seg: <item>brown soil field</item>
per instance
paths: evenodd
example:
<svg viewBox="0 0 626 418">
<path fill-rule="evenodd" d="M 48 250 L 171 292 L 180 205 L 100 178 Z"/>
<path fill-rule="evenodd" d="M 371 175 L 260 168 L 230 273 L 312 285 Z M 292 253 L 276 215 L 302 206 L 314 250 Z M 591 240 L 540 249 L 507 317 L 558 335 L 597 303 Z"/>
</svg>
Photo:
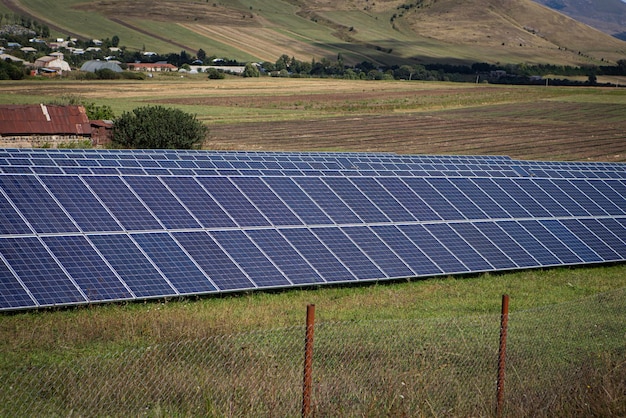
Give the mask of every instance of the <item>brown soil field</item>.
<svg viewBox="0 0 626 418">
<path fill-rule="evenodd" d="M 475 111 L 452 111 L 423 114 L 368 115 L 356 117 L 344 117 L 295 121 L 227 124 L 212 125 L 205 147 L 213 149 L 266 150 L 300 151 L 305 150 L 389 152 L 415 154 L 507 155 L 515 159 L 595 161 L 626 161 L 626 120 L 607 125 L 601 122 L 575 121 L 556 122 L 549 120 L 529 122 L 523 118 L 491 116 L 485 108 L 482 115 Z M 519 106 L 511 105 L 511 112 L 520 110 Z M 625 112 L 623 105 L 619 111 Z M 506 111 L 501 106 L 498 111 Z"/>
</svg>

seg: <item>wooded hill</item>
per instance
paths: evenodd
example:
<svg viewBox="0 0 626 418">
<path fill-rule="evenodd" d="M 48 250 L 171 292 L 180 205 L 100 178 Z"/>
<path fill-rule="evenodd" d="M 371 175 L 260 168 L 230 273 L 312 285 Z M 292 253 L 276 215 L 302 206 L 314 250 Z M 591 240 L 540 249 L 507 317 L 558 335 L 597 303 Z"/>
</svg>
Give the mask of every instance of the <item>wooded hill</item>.
<svg viewBox="0 0 626 418">
<path fill-rule="evenodd" d="M 52 3 L 44 0 L 0 0 L 0 10 L 23 14 L 48 25 L 54 35 L 98 39 L 118 36 L 121 44 L 131 50 L 154 51 L 161 53 L 185 51 L 194 55 L 200 48 L 212 55 L 243 61 L 274 61 L 283 54 L 302 60 L 341 57 L 347 65 L 367 61 L 383 65 L 439 63 L 464 64 L 476 62 L 581 65 L 612 65 L 618 60 L 626 58 L 626 43 L 530 0 L 347 0 L 339 2 L 328 0 L 237 0 L 227 1 L 195 0 L 137 1 L 115 0 L 60 0 Z"/>
</svg>

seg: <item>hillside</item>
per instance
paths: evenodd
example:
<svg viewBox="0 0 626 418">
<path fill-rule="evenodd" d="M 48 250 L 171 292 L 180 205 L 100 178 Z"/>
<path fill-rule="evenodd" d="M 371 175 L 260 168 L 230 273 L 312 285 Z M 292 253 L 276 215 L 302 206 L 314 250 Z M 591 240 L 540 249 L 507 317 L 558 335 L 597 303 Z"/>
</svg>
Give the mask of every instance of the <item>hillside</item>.
<svg viewBox="0 0 626 418">
<path fill-rule="evenodd" d="M 619 0 L 595 0 L 591 2 L 583 0 L 534 0 L 537 2 L 558 11 L 586 24 L 626 41 L 626 2 Z"/>
<path fill-rule="evenodd" d="M 211 55 L 246 61 L 251 60 L 275 61 L 283 53 L 301 60 L 328 58 L 334 60 L 340 53 L 346 63 L 357 63 L 365 60 L 386 65 L 436 62 L 461 63 L 483 62 L 500 63 L 547 63 L 576 65 L 612 63 L 626 56 L 626 43 L 529 0 L 411 0 L 407 3 L 400 0 L 349 0 L 337 3 L 327 0 L 241 0 L 217 2 L 186 0 L 147 1 L 98 0 L 85 2 L 78 0 L 62 0 L 52 3 L 45 0 L 0 0 L 3 9 L 27 16 L 47 24 L 59 36 L 77 36 L 87 39 L 119 36 L 122 44 L 133 50 L 149 50 L 164 53 L 186 50 L 194 55 L 201 48 Z"/>
</svg>

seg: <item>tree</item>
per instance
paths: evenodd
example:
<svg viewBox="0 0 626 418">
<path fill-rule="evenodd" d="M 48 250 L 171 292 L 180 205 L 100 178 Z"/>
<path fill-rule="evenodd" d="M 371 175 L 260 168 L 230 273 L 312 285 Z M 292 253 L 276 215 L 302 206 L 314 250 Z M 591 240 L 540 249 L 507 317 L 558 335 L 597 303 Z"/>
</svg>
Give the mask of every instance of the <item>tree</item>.
<svg viewBox="0 0 626 418">
<path fill-rule="evenodd" d="M 284 69 L 289 70 L 291 60 L 288 55 L 284 54 L 278 58 L 278 59 L 275 64 L 275 71 L 279 71 Z"/>
<path fill-rule="evenodd" d="M 207 56 L 206 57 L 206 53 L 203 49 L 199 49 L 197 53 L 197 59 L 198 59 L 204 62 Z"/>
<path fill-rule="evenodd" d="M 111 40 L 111 45 L 114 47 L 118 47 L 119 45 L 120 40 L 119 36 L 115 35 L 114 35 Z"/>
<path fill-rule="evenodd" d="M 146 106 L 137 108 L 130 112 L 125 112 L 118 118 L 114 120 L 113 136 L 112 140 L 114 145 L 127 148 L 181 149 L 191 149 L 205 139 L 207 132 L 207 127 L 194 116 L 178 109 L 168 108 L 161 106 Z"/>
<path fill-rule="evenodd" d="M 90 120 L 113 120 L 115 116 L 111 107 L 107 105 L 101 105 L 99 106 L 94 103 L 85 103 L 84 106 L 87 115 Z"/>
<path fill-rule="evenodd" d="M 246 65 L 242 74 L 243 77 L 260 77 L 260 72 L 257 66 L 251 63 L 246 64 Z"/>
</svg>

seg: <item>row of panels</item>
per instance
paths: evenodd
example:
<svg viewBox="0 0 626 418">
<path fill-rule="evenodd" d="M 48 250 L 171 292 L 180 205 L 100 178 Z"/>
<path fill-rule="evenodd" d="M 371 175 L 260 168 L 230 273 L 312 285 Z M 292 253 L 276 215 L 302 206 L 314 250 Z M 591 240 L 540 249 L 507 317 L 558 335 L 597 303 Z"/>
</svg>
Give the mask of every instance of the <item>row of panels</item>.
<svg viewBox="0 0 626 418">
<path fill-rule="evenodd" d="M 309 228 L 271 228 L 263 229 L 181 232 L 58 235 L 0 238 L 0 310 L 177 296 L 221 292 L 427 276 L 575 264 L 626 261 L 626 218 L 622 218 L 589 219 L 505 221 Z"/>
<path fill-rule="evenodd" d="M 0 157 L 0 172 L 6 173 L 73 174 L 124 174 L 147 175 L 153 174 L 204 175 L 248 175 L 252 174 L 279 175 L 308 175 L 319 176 L 338 175 L 351 176 L 374 175 L 423 176 L 466 176 L 511 177 L 574 178 L 626 178 L 626 171 L 623 164 L 595 164 L 526 162 L 507 160 L 477 160 L 473 162 L 431 163 L 420 161 L 407 162 L 405 158 L 389 158 L 385 161 L 376 162 L 360 157 L 315 157 L 281 158 L 275 157 L 273 161 L 261 155 L 256 158 L 248 156 L 244 159 L 226 158 L 221 155 L 217 158 L 200 159 L 193 155 L 194 159 L 170 159 L 165 155 L 147 155 L 136 153 L 128 154 L 60 154 L 20 157 Z"/>
<path fill-rule="evenodd" d="M 41 166 L 9 166 L 0 168 L 0 174 L 70 174 L 93 175 L 117 175 L 162 176 L 172 175 L 177 176 L 183 175 L 192 176 L 268 176 L 291 177 L 295 176 L 326 177 L 338 176 L 345 177 L 391 176 L 406 177 L 520 177 L 514 170 L 448 170 L 444 171 L 430 170 L 416 170 L 394 171 L 366 170 L 295 169 L 242 169 L 220 168 L 213 169 L 201 168 L 196 169 L 186 168 L 172 168 L 156 167 L 150 168 L 128 167 L 63 167 Z M 560 173 L 546 173 L 542 176 L 536 177 L 559 178 L 626 178 L 626 175 L 617 174 L 613 172 L 597 173 L 588 176 L 562 172 Z"/>
<path fill-rule="evenodd" d="M 560 180 L 517 178 L 417 178 L 373 177 L 353 178 L 331 177 L 326 178 L 308 177 L 159 177 L 121 176 L 0 176 L 0 235 L 59 233 L 210 229 L 281 226 L 373 224 L 439 221 L 626 216 L 626 180 Z"/>
<path fill-rule="evenodd" d="M 528 169 L 581 170 L 593 170 L 624 171 L 624 163 L 579 161 L 533 161 L 513 160 L 507 156 L 463 155 L 406 155 L 390 153 L 313 152 L 274 152 L 252 151 L 210 151 L 188 150 L 168 150 L 152 149 L 130 150 L 74 149 L 0 149 L 0 159 L 53 160 L 66 159 L 79 160 L 83 159 L 94 160 L 147 160 L 235 162 L 292 162 L 335 163 L 345 168 L 361 163 L 386 164 L 414 164 L 439 166 L 441 170 L 453 165 L 518 165 Z"/>
<path fill-rule="evenodd" d="M 419 155 L 405 155 L 390 153 L 309 152 L 218 151 L 168 150 L 110 150 L 76 149 L 0 149 L 0 159 L 23 159 L 37 161 L 70 159 L 75 160 L 147 160 L 235 162 L 293 162 L 334 163 L 346 168 L 362 163 L 385 164 L 409 164 L 432 165 L 432 169 L 443 170 L 458 165 L 481 165 L 485 166 L 500 165 L 510 166 L 517 165 L 532 170 L 587 170 L 624 171 L 624 163 L 604 162 L 536 161 L 513 160 L 507 156 Z"/>
<path fill-rule="evenodd" d="M 66 158 L 79 159 L 83 158 L 92 159 L 146 159 L 169 160 L 254 161 L 337 161 L 342 159 L 346 161 L 386 163 L 384 162 L 398 162 L 413 163 L 411 162 L 453 164 L 498 163 L 512 160 L 507 156 L 463 155 L 404 155 L 392 153 L 336 152 L 318 152 L 234 151 L 180 150 L 160 149 L 137 149 L 133 150 L 119 149 L 38 149 L 21 148 L 17 149 L 0 149 L 0 158 Z"/>
</svg>

